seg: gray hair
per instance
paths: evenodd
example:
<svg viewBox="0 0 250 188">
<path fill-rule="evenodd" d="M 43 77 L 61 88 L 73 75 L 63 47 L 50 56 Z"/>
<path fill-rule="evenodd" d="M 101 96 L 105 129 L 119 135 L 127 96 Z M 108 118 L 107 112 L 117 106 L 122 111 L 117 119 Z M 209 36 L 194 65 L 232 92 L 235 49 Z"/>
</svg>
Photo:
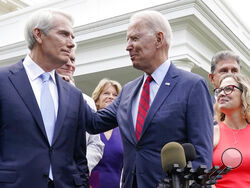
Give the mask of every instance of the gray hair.
<svg viewBox="0 0 250 188">
<path fill-rule="evenodd" d="M 152 32 L 154 34 L 158 32 L 163 32 L 166 42 L 170 48 L 170 46 L 172 37 L 172 30 L 170 25 L 168 21 L 164 16 L 164 15 L 159 12 L 151 10 L 145 10 L 147 11 L 142 11 L 135 14 L 130 18 L 130 22 L 143 21 L 143 25 L 144 23 Z"/>
<path fill-rule="evenodd" d="M 72 24 L 73 26 L 73 21 L 72 17 L 68 14 L 62 11 L 54 9 L 43 9 L 39 11 L 38 11 L 31 15 L 31 16 L 28 20 L 25 26 L 24 33 L 25 39 L 27 43 L 29 49 L 32 50 L 36 42 L 36 40 L 34 37 L 33 32 L 34 28 L 38 28 L 43 31 L 45 35 L 47 35 L 54 25 L 55 15 L 60 15 L 64 17 L 69 20 Z"/>
<path fill-rule="evenodd" d="M 220 61 L 229 59 L 233 59 L 237 62 L 239 66 L 241 66 L 240 63 L 240 59 L 239 55 L 238 55 L 234 52 L 227 50 L 223 51 L 220 51 L 216 53 L 213 57 L 211 61 L 211 72 L 213 75 L 216 69 L 217 63 Z"/>
</svg>

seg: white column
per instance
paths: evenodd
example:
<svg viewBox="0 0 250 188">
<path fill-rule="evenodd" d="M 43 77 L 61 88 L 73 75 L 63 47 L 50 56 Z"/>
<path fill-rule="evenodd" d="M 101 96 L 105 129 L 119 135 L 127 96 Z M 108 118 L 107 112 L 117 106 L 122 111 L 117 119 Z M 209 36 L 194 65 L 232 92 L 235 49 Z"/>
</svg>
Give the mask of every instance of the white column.
<svg viewBox="0 0 250 188">
<path fill-rule="evenodd" d="M 193 67 L 194 67 L 195 64 L 193 62 L 186 60 L 178 60 L 176 61 L 177 60 L 173 61 L 174 65 L 178 66 L 177 67 L 187 71 L 191 72 Z"/>
</svg>

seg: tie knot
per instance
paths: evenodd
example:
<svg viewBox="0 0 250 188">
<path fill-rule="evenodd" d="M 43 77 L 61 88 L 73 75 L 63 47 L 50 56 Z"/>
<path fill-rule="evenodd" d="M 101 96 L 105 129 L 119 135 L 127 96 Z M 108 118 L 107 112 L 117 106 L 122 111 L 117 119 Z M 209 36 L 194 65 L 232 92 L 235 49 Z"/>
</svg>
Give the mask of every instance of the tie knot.
<svg viewBox="0 0 250 188">
<path fill-rule="evenodd" d="M 42 82 L 45 82 L 49 80 L 50 78 L 50 74 L 47 72 L 44 73 L 40 75 L 42 76 L 40 76 L 42 80 Z"/>
<path fill-rule="evenodd" d="M 146 80 L 146 81 L 150 83 L 153 79 L 154 78 L 150 75 L 149 75 Z"/>
</svg>

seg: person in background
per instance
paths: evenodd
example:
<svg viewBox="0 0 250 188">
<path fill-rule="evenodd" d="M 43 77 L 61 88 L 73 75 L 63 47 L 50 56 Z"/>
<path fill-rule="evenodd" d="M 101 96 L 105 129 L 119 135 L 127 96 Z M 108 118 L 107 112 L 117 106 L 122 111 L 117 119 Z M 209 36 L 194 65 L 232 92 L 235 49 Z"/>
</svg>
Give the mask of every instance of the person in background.
<svg viewBox="0 0 250 188">
<path fill-rule="evenodd" d="M 230 73 L 234 74 L 235 73 L 239 73 L 241 69 L 240 61 L 240 57 L 235 53 L 231 51 L 227 50 L 223 51 L 220 51 L 216 53 L 213 57 L 211 61 L 211 71 L 209 75 L 209 77 L 210 81 L 213 86 L 214 89 L 219 87 L 219 81 L 222 75 Z M 216 100 L 213 95 L 213 101 L 215 104 Z"/>
<path fill-rule="evenodd" d="M 86 137 L 87 151 L 86 158 L 87 156 L 88 163 L 89 173 L 91 173 L 92 169 L 96 166 L 102 157 L 104 148 L 104 145 L 100 138 L 100 136 L 99 134 L 93 135 L 91 135 L 86 132 Z M 71 53 L 69 57 L 70 58 L 68 62 L 61 67 L 56 70 L 57 73 L 66 81 L 70 83 L 75 86 L 75 82 L 73 77 L 75 70 L 76 66 L 75 65 L 75 54 L 76 46 L 73 51 Z M 95 103 L 93 99 L 87 95 L 83 93 L 83 97 L 91 108 L 96 111 L 96 108 Z"/>
<path fill-rule="evenodd" d="M 93 170 L 90 177 L 90 185 L 93 188 L 120 188 L 120 179 L 123 166 L 123 149 L 122 142 L 119 130 L 117 126 L 116 128 L 110 130 L 106 132 L 99 134 L 101 135 L 101 139 L 105 145 L 103 157 L 98 164 Z M 121 90 L 121 85 L 117 81 L 106 79 L 102 79 L 99 83 L 95 89 L 92 94 L 92 98 L 94 99 L 97 109 L 98 110 L 102 109 L 108 106 L 117 97 Z"/>
<path fill-rule="evenodd" d="M 74 47 L 73 21 L 70 15 L 58 10 L 44 9 L 36 12 L 29 18 L 26 24 L 24 33 L 30 52 L 26 57 L 15 64 L 8 67 L 0 68 L 0 159 L 0 188 L 71 188 L 75 187 L 88 188 L 88 171 L 86 155 L 86 145 L 85 130 L 86 122 L 85 109 L 89 108 L 83 99 L 81 91 L 65 81 L 56 74 L 55 70 L 68 62 L 70 54 Z"/>
<path fill-rule="evenodd" d="M 126 50 L 128 51 L 133 67 L 144 72 L 143 75 L 124 85 L 120 94 L 113 102 L 105 108 L 97 111 L 95 114 L 90 113 L 86 116 L 89 122 L 86 128 L 89 133 L 97 133 L 106 131 L 119 126 L 123 144 L 124 154 L 124 161 L 122 183 L 122 188 L 150 188 L 157 187 L 158 183 L 166 176 L 162 168 L 161 161 L 161 150 L 164 145 L 169 142 L 190 143 L 194 145 L 197 153 L 196 158 L 193 162 L 194 169 L 203 164 L 210 168 L 212 163 L 213 145 L 213 109 L 211 97 L 208 89 L 206 80 L 200 76 L 175 67 L 169 58 L 169 50 L 171 43 L 172 33 L 171 28 L 165 16 L 158 12 L 149 10 L 136 13 L 131 17 L 127 31 L 127 45 Z"/>
<path fill-rule="evenodd" d="M 250 135 L 250 83 L 249 79 L 245 76 L 237 74 L 228 74 L 222 76 L 218 83 L 218 87 L 214 89 L 217 100 L 215 106 L 215 118 L 219 124 L 214 127 L 214 138 L 213 161 L 213 165 L 222 166 L 223 162 L 225 162 L 230 166 L 234 167 L 228 174 L 224 175 L 222 179 L 216 184 L 216 188 L 231 188 L 235 187 L 246 188 L 250 187 L 250 151 L 249 151 Z M 234 155 L 230 154 L 226 161 L 221 161 L 224 159 L 223 154 L 224 150 L 225 152 L 234 151 L 240 151 L 242 155 Z M 228 148 L 236 148 L 232 150 Z"/>
</svg>

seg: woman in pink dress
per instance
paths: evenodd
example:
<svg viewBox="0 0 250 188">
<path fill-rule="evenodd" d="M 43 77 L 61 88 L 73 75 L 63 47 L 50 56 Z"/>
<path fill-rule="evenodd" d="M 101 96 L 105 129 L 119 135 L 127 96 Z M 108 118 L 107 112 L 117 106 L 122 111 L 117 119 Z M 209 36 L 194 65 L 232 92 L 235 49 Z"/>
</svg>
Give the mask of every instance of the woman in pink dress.
<svg viewBox="0 0 250 188">
<path fill-rule="evenodd" d="M 214 140 L 213 161 L 213 165 L 222 166 L 223 164 L 227 166 L 231 166 L 233 169 L 220 180 L 218 182 L 215 186 L 218 188 L 250 188 L 250 148 L 249 150 L 250 141 L 250 83 L 248 79 L 244 76 L 237 74 L 227 74 L 221 78 L 220 83 L 220 87 L 215 89 L 215 95 L 217 96 L 217 100 L 215 104 L 215 113 L 216 119 L 218 123 L 214 128 Z"/>
</svg>

